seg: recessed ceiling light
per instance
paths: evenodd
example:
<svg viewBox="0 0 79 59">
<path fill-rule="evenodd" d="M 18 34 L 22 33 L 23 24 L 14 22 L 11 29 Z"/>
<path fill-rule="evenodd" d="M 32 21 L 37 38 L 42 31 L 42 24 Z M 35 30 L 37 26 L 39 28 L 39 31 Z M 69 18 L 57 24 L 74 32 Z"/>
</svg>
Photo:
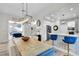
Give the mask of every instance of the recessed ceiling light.
<svg viewBox="0 0 79 59">
<path fill-rule="evenodd" d="M 74 8 L 70 8 L 71 12 Z"/>
</svg>

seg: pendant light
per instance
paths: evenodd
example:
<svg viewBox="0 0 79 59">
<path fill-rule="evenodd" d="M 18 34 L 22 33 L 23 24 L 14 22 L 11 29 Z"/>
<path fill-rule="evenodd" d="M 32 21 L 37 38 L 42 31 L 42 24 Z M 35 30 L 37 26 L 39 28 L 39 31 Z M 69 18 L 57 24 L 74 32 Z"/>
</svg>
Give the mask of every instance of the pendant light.
<svg viewBox="0 0 79 59">
<path fill-rule="evenodd" d="M 26 3 L 22 3 L 22 11 L 21 9 L 22 14 L 21 18 L 18 19 L 21 21 L 17 22 L 15 22 L 20 24 L 27 23 L 31 23 L 33 17 L 29 15 L 28 14 L 28 4 Z"/>
</svg>

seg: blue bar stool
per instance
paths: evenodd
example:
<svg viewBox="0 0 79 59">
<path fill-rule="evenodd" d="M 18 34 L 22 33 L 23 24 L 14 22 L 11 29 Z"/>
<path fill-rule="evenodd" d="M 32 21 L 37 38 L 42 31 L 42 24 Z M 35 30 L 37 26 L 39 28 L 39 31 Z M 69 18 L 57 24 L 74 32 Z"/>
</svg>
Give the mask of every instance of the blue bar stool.
<svg viewBox="0 0 79 59">
<path fill-rule="evenodd" d="M 53 46 L 54 45 L 54 41 L 56 41 L 58 36 L 54 34 L 52 34 L 51 33 L 50 38 L 53 42 Z"/>
<path fill-rule="evenodd" d="M 69 44 L 75 44 L 75 43 L 77 39 L 77 37 L 67 36 L 65 36 L 63 41 L 68 44 L 67 47 L 67 52 L 68 54 L 67 55 L 69 56 Z"/>
</svg>

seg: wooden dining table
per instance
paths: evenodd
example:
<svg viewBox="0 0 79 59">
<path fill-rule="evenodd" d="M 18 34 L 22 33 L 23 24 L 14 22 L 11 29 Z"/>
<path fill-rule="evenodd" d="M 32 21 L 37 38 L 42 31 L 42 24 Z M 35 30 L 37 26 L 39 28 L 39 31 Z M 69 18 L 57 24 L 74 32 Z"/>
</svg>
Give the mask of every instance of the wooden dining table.
<svg viewBox="0 0 79 59">
<path fill-rule="evenodd" d="M 27 41 L 23 41 L 22 38 L 17 38 L 13 39 L 13 41 L 16 46 L 16 47 L 21 55 L 24 56 L 35 56 L 43 52 L 44 51 L 48 50 L 48 49 L 53 47 L 49 45 L 44 43 L 31 38 Z"/>
</svg>

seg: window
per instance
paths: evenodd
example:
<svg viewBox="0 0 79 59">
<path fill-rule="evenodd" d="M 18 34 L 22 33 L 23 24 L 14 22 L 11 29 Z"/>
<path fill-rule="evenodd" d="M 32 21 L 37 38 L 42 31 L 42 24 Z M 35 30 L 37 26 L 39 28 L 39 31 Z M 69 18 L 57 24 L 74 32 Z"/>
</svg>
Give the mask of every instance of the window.
<svg viewBox="0 0 79 59">
<path fill-rule="evenodd" d="M 12 21 L 9 21 L 9 34 L 12 35 L 14 33 L 22 33 L 22 25 L 20 24 L 18 24 Z"/>
</svg>

